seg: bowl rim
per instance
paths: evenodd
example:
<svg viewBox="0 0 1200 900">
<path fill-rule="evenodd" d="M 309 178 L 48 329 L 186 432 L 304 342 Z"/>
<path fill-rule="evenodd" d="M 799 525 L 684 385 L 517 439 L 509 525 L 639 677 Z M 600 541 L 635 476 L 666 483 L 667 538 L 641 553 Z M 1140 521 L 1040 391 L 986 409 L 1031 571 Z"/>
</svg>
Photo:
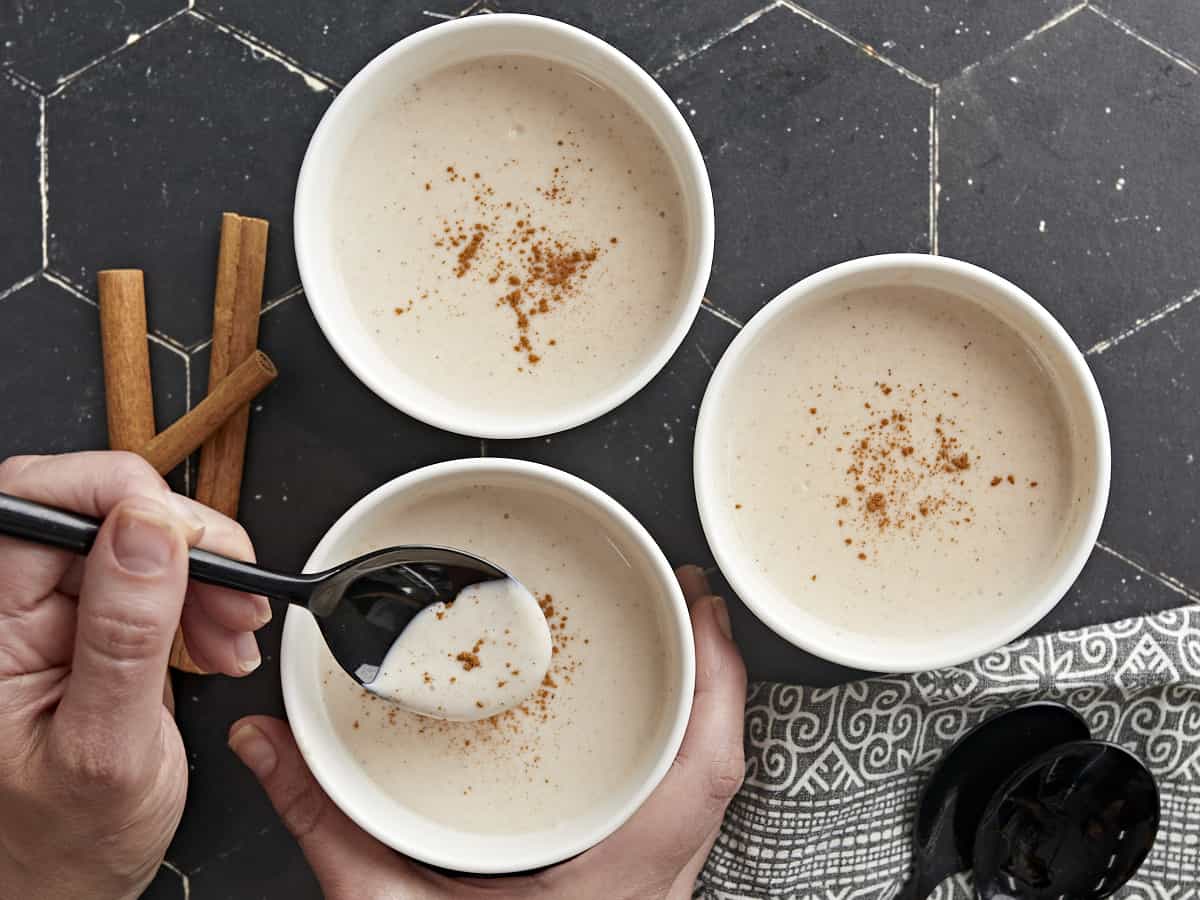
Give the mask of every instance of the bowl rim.
<svg viewBox="0 0 1200 900">
<path fill-rule="evenodd" d="M 420 831 L 399 835 L 369 809 L 356 807 L 326 765 L 327 757 L 317 744 L 330 736 L 323 728 L 311 731 L 317 723 L 312 713 L 324 703 L 303 691 L 301 671 L 308 661 L 299 648 L 307 611 L 289 607 L 284 622 L 280 653 L 280 672 L 284 705 L 298 746 L 309 770 L 337 807 L 369 834 L 400 853 L 430 865 L 473 874 L 508 874 L 549 866 L 582 853 L 614 833 L 643 805 L 672 767 L 691 716 L 695 684 L 694 638 L 686 600 L 665 554 L 640 522 L 614 498 L 577 476 L 539 463 L 496 457 L 477 457 L 442 462 L 418 468 L 383 483 L 350 506 L 332 525 L 311 552 L 304 571 L 312 571 L 313 564 L 375 509 L 424 485 L 465 475 L 525 476 L 563 490 L 613 521 L 644 553 L 651 567 L 647 574 L 663 588 L 668 601 L 668 622 L 664 623 L 679 647 L 679 692 L 673 704 L 663 706 L 670 723 L 650 771 L 619 809 L 573 841 L 555 844 L 547 831 L 537 832 L 541 840 L 521 854 L 457 856 L 452 848 L 425 840 Z"/>
<path fill-rule="evenodd" d="M 716 563 L 744 604 L 771 630 L 795 646 L 827 661 L 868 672 L 911 673 L 958 665 L 990 652 L 1022 636 L 1056 606 L 1078 577 L 1095 546 L 1107 507 L 1111 475 L 1111 446 L 1105 410 L 1096 382 L 1082 352 L 1059 322 L 1029 294 L 1006 279 L 972 263 L 948 257 L 917 253 L 889 253 L 848 260 L 814 273 L 789 286 L 758 311 L 739 332 L 720 359 L 706 388 L 697 421 L 693 463 L 696 500 L 704 534 Z M 777 604 L 755 593 L 746 572 L 754 568 L 724 535 L 713 479 L 718 463 L 716 451 L 721 396 L 759 334 L 809 296 L 840 280 L 865 273 L 907 269 L 950 274 L 973 283 L 1029 315 L 1060 357 L 1067 362 L 1085 400 L 1083 427 L 1096 455 L 1095 474 L 1091 484 L 1092 492 L 1077 540 L 1058 559 L 1055 576 L 1042 598 L 988 638 L 967 642 L 948 634 L 943 638 L 944 650 L 910 662 L 887 658 L 886 653 L 866 655 L 815 640 L 798 625 L 779 613 Z"/>
<path fill-rule="evenodd" d="M 307 145 L 297 181 L 292 222 L 295 251 L 302 289 L 319 327 L 341 360 L 363 384 L 391 406 L 422 422 L 453 433 L 484 439 L 514 439 L 540 437 L 565 431 L 595 419 L 615 409 L 641 390 L 663 369 L 685 339 L 699 311 L 711 272 L 715 238 L 715 217 L 712 189 L 703 156 L 687 122 L 667 93 L 643 68 L 614 46 L 583 30 L 551 18 L 519 13 L 497 13 L 442 22 L 406 36 L 370 60 L 337 95 L 320 120 Z M 673 133 L 682 148 L 677 174 L 682 194 L 691 195 L 696 208 L 690 222 L 693 236 L 685 283 L 681 285 L 675 322 L 652 352 L 607 392 L 586 398 L 549 418 L 535 411 L 485 428 L 471 421 L 468 410 L 458 414 L 448 406 L 412 400 L 383 372 L 368 367 L 355 352 L 356 343 L 341 323 L 347 308 L 326 275 L 319 274 L 309 249 L 317 240 L 314 230 L 319 216 L 312 185 L 329 171 L 321 162 L 322 148 L 356 97 L 374 88 L 391 61 L 431 42 L 454 41 L 465 33 L 515 27 L 533 29 L 567 46 L 584 45 L 597 54 L 608 68 L 620 70 L 636 84 L 654 119 L 642 108 L 639 113 L 656 127 Z"/>
</svg>

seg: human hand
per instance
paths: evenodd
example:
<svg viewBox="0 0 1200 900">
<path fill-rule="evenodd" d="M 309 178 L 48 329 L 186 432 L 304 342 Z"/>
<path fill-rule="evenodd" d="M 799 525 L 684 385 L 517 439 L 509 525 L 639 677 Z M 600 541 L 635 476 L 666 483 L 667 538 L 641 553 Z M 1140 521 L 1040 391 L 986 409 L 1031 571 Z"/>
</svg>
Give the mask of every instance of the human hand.
<svg viewBox="0 0 1200 900">
<path fill-rule="evenodd" d="M 88 557 L 0 537 L 0 811 L 0 892 L 6 900 L 122 900 L 137 897 L 155 874 L 183 811 L 188 765 L 164 687 L 172 637 L 181 620 L 190 654 L 205 670 L 240 676 L 258 667 L 260 657 L 252 632 L 271 618 L 266 599 L 188 582 L 187 551 L 190 544 L 249 561 L 254 551 L 243 529 L 232 520 L 174 493 L 146 462 L 129 453 L 82 453 L 51 457 L 15 457 L 0 463 L 0 491 L 105 519 Z"/>
<path fill-rule="evenodd" d="M 690 607 L 696 645 L 696 687 L 691 719 L 674 765 L 646 803 L 624 826 L 594 848 L 569 861 L 534 874 L 501 878 L 452 878 L 430 870 L 399 855 L 361 830 L 330 801 L 306 766 L 285 722 L 257 715 L 236 722 L 230 732 L 230 746 L 260 780 L 282 820 L 300 844 L 328 900 L 443 900 L 447 898 L 572 898 L 576 900 L 690 899 L 696 878 L 716 838 L 726 807 L 742 782 L 744 767 L 742 739 L 746 673 L 739 651 L 731 639 L 728 614 L 722 600 L 712 596 L 702 569 L 688 565 L 677 573 Z"/>
</svg>

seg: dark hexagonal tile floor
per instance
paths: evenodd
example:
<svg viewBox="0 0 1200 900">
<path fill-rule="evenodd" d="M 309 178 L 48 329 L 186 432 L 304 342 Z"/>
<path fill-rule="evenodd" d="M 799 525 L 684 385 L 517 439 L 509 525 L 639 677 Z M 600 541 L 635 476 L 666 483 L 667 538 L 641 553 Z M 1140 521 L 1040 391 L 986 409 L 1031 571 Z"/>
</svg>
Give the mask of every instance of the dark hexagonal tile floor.
<svg viewBox="0 0 1200 900">
<path fill-rule="evenodd" d="M 0 459 L 19 453 L 55 453 L 106 448 L 108 443 L 98 312 L 93 306 L 41 275 L 0 302 L 0 395 L 7 401 L 0 405 Z M 187 363 L 183 354 L 151 342 L 150 351 L 157 425 L 161 428 L 171 423 L 187 410 Z M 171 481 L 177 489 L 183 489 L 182 471 L 175 473 Z M 35 398 L 33 403 L 15 403 L 16 398 Z"/>
<path fill-rule="evenodd" d="M 1093 0 L 1093 5 L 1116 18 L 1124 25 L 1132 29 L 1140 36 L 1153 41 L 1170 51 L 1182 55 L 1195 67 L 1200 65 L 1200 28 L 1197 24 L 1197 7 L 1194 0 Z"/>
<path fill-rule="evenodd" d="M 1178 248 L 1200 244 L 1200 199 L 1183 185 L 1200 185 L 1200 78 L 1087 9 L 1002 57 L 942 86 L 939 107 L 941 185 L 939 235 L 941 253 L 970 260 L 1008 276 L 1028 290 L 1056 315 L 1084 348 L 1111 336 L 1131 321 L 1175 301 L 1200 284 L 1200 254 L 1181 254 Z"/>
<path fill-rule="evenodd" d="M 0 19 L 0 67 L 10 68 L 32 81 L 42 90 L 50 90 L 60 81 L 104 55 L 118 49 L 185 6 L 184 0 L 122 0 L 118 4 L 93 0 L 39 0 L 32 2 L 13 1 Z"/>
<path fill-rule="evenodd" d="M 1200 596 L 1200 486 L 1200 324 L 1200 299 L 1094 355 L 1089 359 L 1107 406 L 1113 445 L 1113 477 L 1109 510 L 1101 538 L 1156 572 L 1164 571 L 1192 587 L 1194 596 Z"/>
<path fill-rule="evenodd" d="M 954 0 L 931 3 L 924 0 L 889 0 L 885 4 L 873 0 L 802 0 L 801 6 L 892 60 L 931 82 L 953 77 L 968 66 L 1003 50 L 1053 19 L 1078 5 L 1077 0 L 1025 0 L 1015 3 L 1010 0 Z"/>
<path fill-rule="evenodd" d="M 708 165 L 716 202 L 717 242 L 710 294 L 718 305 L 744 320 L 783 288 L 818 269 L 855 256 L 884 251 L 928 249 L 929 131 L 931 92 L 788 9 L 778 8 L 661 76 L 664 87 L 676 101 L 697 136 Z"/>
<path fill-rule="evenodd" d="M 487 441 L 487 454 L 527 459 L 570 471 L 606 491 L 634 514 L 660 545 L 674 566 L 690 562 L 711 567 L 712 559 L 700 526 L 692 475 L 692 455 L 697 414 L 713 366 L 736 335 L 735 329 L 709 312 L 701 311 L 686 339 L 664 370 L 642 391 L 608 416 L 556 436 L 518 441 Z"/>
<path fill-rule="evenodd" d="M 0 219 L 0 293 L 14 283 L 38 271 L 42 264 L 40 177 L 41 170 L 40 131 L 40 98 L 25 86 L 0 76 L 0 119 L 4 124 L 4 138 L 0 143 L 0 196 L 3 210 Z"/>
<path fill-rule="evenodd" d="M 308 137 L 333 95 L 322 83 L 299 74 L 192 15 L 182 15 L 127 50 L 94 67 L 48 101 L 50 196 L 49 266 L 90 292 L 97 269 L 118 266 L 145 267 L 152 327 L 188 345 L 209 337 L 217 242 L 221 212 L 228 209 L 268 218 L 272 224 L 265 291 L 268 298 L 282 293 L 298 281 L 291 236 L 291 214 L 296 177 Z"/>
</svg>

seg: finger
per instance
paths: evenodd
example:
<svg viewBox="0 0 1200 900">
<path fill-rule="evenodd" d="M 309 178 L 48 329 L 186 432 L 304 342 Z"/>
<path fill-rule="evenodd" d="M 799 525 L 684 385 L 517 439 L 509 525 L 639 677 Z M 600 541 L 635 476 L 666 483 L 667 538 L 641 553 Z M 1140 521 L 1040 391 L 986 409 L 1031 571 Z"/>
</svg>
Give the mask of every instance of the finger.
<svg viewBox="0 0 1200 900">
<path fill-rule="evenodd" d="M 136 747 L 158 733 L 162 716 L 162 686 L 173 635 L 179 622 L 187 581 L 186 536 L 177 519 L 163 503 L 142 496 L 121 500 L 104 521 L 88 559 L 79 598 L 71 676 L 54 724 L 80 741 L 92 741 L 104 746 L 107 738 Z"/>
<path fill-rule="evenodd" d="M 0 616 L 0 676 L 20 676 L 66 665 L 70 660 L 76 623 L 76 599 L 53 590 L 28 610 Z"/>
<path fill-rule="evenodd" d="M 166 492 L 168 504 L 180 518 L 192 523 L 198 533 L 198 537 L 190 541 L 190 545 L 236 559 L 253 562 L 255 558 L 254 548 L 244 528 L 232 519 L 183 495 L 171 493 L 164 483 L 161 488 Z M 77 589 L 82 577 L 82 568 L 74 566 L 63 576 L 61 586 L 64 591 L 72 593 L 72 586 Z M 126 454 L 102 454 L 107 457 L 124 457 Z M 151 493 L 157 500 L 160 494 Z"/>
<path fill-rule="evenodd" d="M 692 714 L 676 763 L 650 798 L 622 829 L 579 860 L 580 871 L 602 871 L 610 865 L 658 875 L 668 886 L 682 868 L 696 855 L 722 820 L 726 806 L 740 785 L 744 774 L 742 735 L 747 674 L 739 652 L 729 635 L 727 611 L 720 597 L 706 596 L 693 601 L 691 614 L 696 646 L 697 672 Z M 598 856 L 600 865 L 591 861 Z"/>
<path fill-rule="evenodd" d="M 666 900 L 691 900 L 694 894 L 696 884 L 721 830 L 719 823 L 711 832 L 677 876 L 671 888 L 667 893 Z"/>
<path fill-rule="evenodd" d="M 183 606 L 181 622 L 189 655 L 202 671 L 240 677 L 255 671 L 261 663 L 261 657 L 255 636 L 251 631 L 235 631 L 225 628 L 219 624 L 196 604 L 189 603 Z"/>
<path fill-rule="evenodd" d="M 701 567 L 696 565 L 683 565 L 675 573 L 682 589 L 689 608 L 700 598 L 711 595 L 712 592 L 707 575 Z"/>
<path fill-rule="evenodd" d="M 192 533 L 204 527 L 186 507 L 176 504 L 165 482 L 146 461 L 130 453 L 114 452 L 93 452 L 39 457 L 13 457 L 0 464 L 0 491 L 94 517 L 104 517 L 122 499 L 132 496 L 148 497 L 175 506 L 176 513 Z M 0 538 L 0 587 L 19 584 L 20 590 L 0 590 L 0 611 L 25 608 L 56 587 L 75 557 L 70 553 L 9 538 Z"/>
<path fill-rule="evenodd" d="M 372 896 L 372 882 L 396 888 L 396 879 L 412 877 L 414 867 L 360 829 L 331 802 L 307 767 L 286 724 L 280 720 L 264 716 L 251 716 L 234 723 L 229 733 L 229 747 L 258 779 L 286 828 L 296 839 L 327 896 Z"/>
</svg>

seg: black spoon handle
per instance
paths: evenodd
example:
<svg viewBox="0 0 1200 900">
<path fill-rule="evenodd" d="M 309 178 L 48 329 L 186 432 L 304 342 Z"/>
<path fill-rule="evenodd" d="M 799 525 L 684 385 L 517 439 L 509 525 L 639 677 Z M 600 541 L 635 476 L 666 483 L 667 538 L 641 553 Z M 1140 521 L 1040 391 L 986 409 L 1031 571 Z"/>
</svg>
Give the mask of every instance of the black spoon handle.
<svg viewBox="0 0 1200 900">
<path fill-rule="evenodd" d="M 0 534 L 6 535 L 84 555 L 89 552 L 98 534 L 100 523 L 94 519 L 0 492 Z M 306 606 L 314 588 L 320 582 L 320 576 L 295 576 L 279 573 L 203 550 L 193 548 L 189 552 L 189 576 L 201 582 L 267 596 Z"/>
</svg>

